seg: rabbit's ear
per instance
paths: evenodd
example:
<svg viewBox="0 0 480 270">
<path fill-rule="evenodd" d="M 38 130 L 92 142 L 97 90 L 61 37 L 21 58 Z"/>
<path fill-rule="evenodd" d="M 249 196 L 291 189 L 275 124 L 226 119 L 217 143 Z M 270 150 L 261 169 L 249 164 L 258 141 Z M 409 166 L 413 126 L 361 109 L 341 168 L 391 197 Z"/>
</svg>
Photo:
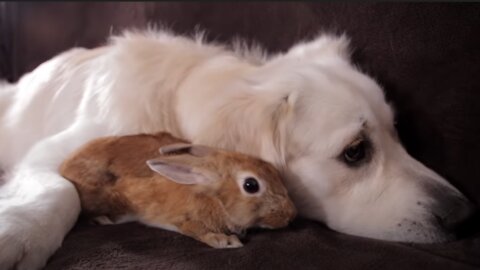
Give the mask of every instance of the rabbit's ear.
<svg viewBox="0 0 480 270">
<path fill-rule="evenodd" d="M 185 163 L 168 161 L 160 159 L 153 159 L 146 162 L 149 168 L 153 171 L 176 183 L 189 185 L 196 184 L 200 184 L 208 182 L 208 178 L 202 174 L 197 172 L 193 172 L 193 167 Z"/>
<path fill-rule="evenodd" d="M 162 155 L 177 154 L 190 154 L 194 156 L 201 157 L 205 156 L 209 154 L 213 151 L 213 149 L 209 147 L 201 145 L 197 145 L 182 143 L 175 143 L 177 144 L 172 144 L 164 146 L 159 149 L 159 151 Z"/>
</svg>

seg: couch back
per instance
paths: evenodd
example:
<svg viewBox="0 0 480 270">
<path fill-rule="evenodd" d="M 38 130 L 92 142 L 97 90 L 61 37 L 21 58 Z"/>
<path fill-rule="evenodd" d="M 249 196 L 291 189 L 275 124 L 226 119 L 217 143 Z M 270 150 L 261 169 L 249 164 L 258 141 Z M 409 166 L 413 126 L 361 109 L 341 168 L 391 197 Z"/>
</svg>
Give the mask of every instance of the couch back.
<svg viewBox="0 0 480 270">
<path fill-rule="evenodd" d="M 480 206 L 480 5 L 473 3 L 325 3 L 302 2 L 226 3 L 149 2 L 57 3 L 26 3 L 2 2 L 0 6 L 0 77 L 13 81 L 59 52 L 75 46 L 94 47 L 104 43 L 108 35 L 133 27 L 141 28 L 151 24 L 164 25 L 179 33 L 191 33 L 198 28 L 207 30 L 207 39 L 226 42 L 238 37 L 258 42 L 271 52 L 285 51 L 298 40 L 310 37 L 320 31 L 349 34 L 354 51 L 353 61 L 374 78 L 384 87 L 387 97 L 397 111 L 397 126 L 401 140 L 412 155 L 445 177 Z"/>
</svg>

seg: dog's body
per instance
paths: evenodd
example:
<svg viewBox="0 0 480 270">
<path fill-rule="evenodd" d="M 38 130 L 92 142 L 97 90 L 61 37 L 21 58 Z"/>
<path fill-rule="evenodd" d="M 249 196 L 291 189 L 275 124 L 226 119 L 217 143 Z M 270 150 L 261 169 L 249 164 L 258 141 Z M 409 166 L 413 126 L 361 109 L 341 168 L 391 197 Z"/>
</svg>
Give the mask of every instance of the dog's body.
<svg viewBox="0 0 480 270">
<path fill-rule="evenodd" d="M 287 53 L 269 58 L 251 51 L 236 51 L 163 32 L 142 33 L 128 33 L 104 47 L 90 50 L 74 49 L 57 56 L 26 75 L 16 85 L 2 85 L 0 91 L 0 166 L 6 173 L 7 182 L 0 189 L 0 269 L 7 269 L 15 265 L 20 269 L 34 269 L 42 266 L 46 260 L 60 245 L 63 238 L 74 223 L 80 210 L 79 200 L 73 186 L 57 173 L 58 166 L 66 156 L 82 144 L 96 137 L 165 131 L 194 142 L 253 154 L 273 163 L 283 172 L 289 189 L 302 215 L 323 221 L 332 228 L 347 233 L 383 239 L 423 242 L 441 241 L 447 238 L 446 230 L 435 222 L 436 218 L 454 224 L 468 214 L 447 215 L 451 209 L 469 209 L 467 203 L 460 193 L 439 176 L 410 157 L 396 140 L 391 108 L 385 103 L 380 86 L 351 66 L 348 57 L 345 37 L 321 36 L 310 42 L 296 45 Z"/>
</svg>

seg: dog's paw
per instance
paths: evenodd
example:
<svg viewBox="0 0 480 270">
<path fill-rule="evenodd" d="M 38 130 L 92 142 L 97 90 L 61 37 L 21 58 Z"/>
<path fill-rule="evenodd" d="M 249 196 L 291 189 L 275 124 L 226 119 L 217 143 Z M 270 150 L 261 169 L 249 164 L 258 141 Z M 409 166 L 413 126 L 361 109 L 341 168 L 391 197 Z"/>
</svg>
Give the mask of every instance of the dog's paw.
<svg viewBox="0 0 480 270">
<path fill-rule="evenodd" d="M 0 269 L 33 270 L 40 269 L 44 267 L 49 257 L 60 247 L 64 237 L 71 227 L 69 222 L 45 211 L 39 207 L 35 209 L 32 205 L 15 205 L 11 207 L 2 207 L 0 204 Z M 57 213 L 53 208 L 53 213 Z"/>
<path fill-rule="evenodd" d="M 17 269 L 18 264 L 24 256 L 24 250 L 25 248 L 20 239 L 15 239 L 15 237 L 4 230 L 4 226 L 1 226 L 0 231 L 0 269 L 7 269 L 5 270 L 13 269 Z"/>
<path fill-rule="evenodd" d="M 21 223 L 12 225 L 2 221 L 0 228 L 0 269 L 30 270 L 41 269 L 45 265 L 48 258 L 58 247 L 61 244 L 54 241 L 42 241 L 48 236 L 43 232 L 34 228 L 29 224 Z"/>
<path fill-rule="evenodd" d="M 49 257 L 60 247 L 64 237 L 74 225 L 80 211 L 80 202 L 74 186 L 57 175 L 48 171 L 25 170 L 17 172 L 16 176 L 0 189 L 0 269 L 36 270 L 44 267 Z"/>
</svg>

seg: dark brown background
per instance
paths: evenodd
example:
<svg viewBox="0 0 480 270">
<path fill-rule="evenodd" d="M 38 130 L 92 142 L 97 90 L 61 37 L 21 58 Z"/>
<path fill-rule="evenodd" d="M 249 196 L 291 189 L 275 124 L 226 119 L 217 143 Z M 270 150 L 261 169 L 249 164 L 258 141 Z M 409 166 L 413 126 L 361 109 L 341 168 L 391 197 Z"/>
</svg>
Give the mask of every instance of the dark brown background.
<svg viewBox="0 0 480 270">
<path fill-rule="evenodd" d="M 0 76 L 12 81 L 54 55 L 73 46 L 93 47 L 103 43 L 110 33 L 117 33 L 126 27 L 143 27 L 150 23 L 161 23 L 180 33 L 192 33 L 196 26 L 208 30 L 210 40 L 229 41 L 236 36 L 256 41 L 272 52 L 284 51 L 300 39 L 311 36 L 321 30 L 339 33 L 346 32 L 352 39 L 353 59 L 362 69 L 379 81 L 397 112 L 398 129 L 403 143 L 412 155 L 448 179 L 480 206 L 480 4 L 428 3 L 294 3 L 282 2 L 254 3 L 177 3 L 171 2 L 127 3 L 69 3 L 0 3 Z M 107 228 L 96 228 L 80 225 L 67 239 L 65 246 L 53 259 L 49 269 L 103 267 L 156 267 L 163 268 L 175 265 L 181 269 L 214 268 L 274 267 L 312 269 L 337 267 L 343 269 L 362 269 L 448 268 L 480 267 L 480 236 L 448 244 L 428 245 L 409 245 L 377 241 L 337 234 L 316 223 L 308 221 L 297 221 L 290 230 L 252 235 L 253 243 L 238 251 L 214 251 L 175 234 L 131 224 Z M 98 245 L 97 250 L 89 248 Z"/>
</svg>

